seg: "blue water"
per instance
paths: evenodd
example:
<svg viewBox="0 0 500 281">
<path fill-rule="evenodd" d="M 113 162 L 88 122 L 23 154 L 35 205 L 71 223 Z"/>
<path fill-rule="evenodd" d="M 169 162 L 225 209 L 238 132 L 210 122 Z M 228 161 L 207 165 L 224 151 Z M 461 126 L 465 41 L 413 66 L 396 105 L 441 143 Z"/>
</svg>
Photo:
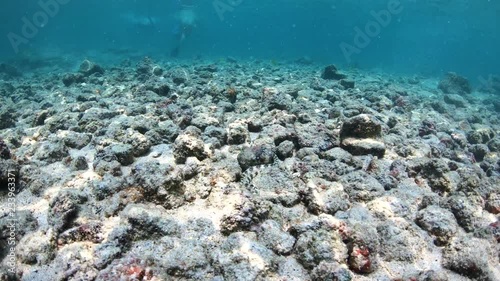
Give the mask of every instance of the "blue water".
<svg viewBox="0 0 500 281">
<path fill-rule="evenodd" d="M 388 10 L 388 5 L 393 5 L 395 0 L 275 0 L 193 0 L 195 18 L 194 27 L 182 42 L 179 57 L 186 59 L 197 57 L 212 59 L 230 56 L 243 59 L 249 58 L 279 60 L 295 59 L 306 56 L 319 63 L 334 63 L 341 66 L 354 66 L 364 69 L 375 68 L 394 73 L 437 75 L 450 71 L 458 72 L 468 77 L 472 83 L 477 83 L 478 78 L 499 73 L 500 57 L 497 52 L 500 48 L 499 27 L 500 1 L 486 0 L 399 0 L 398 13 L 393 13 L 387 24 L 376 23 L 373 13 L 379 14 Z M 53 16 L 49 15 L 43 27 L 37 27 L 36 34 L 14 48 L 8 35 L 16 34 L 22 37 L 23 17 L 32 23 L 34 15 L 43 10 L 36 0 L 3 0 L 0 13 L 0 61 L 27 55 L 50 56 L 104 51 L 111 49 L 130 49 L 150 55 L 168 55 L 178 42 L 175 34 L 179 27 L 180 0 L 41 0 L 45 2 L 60 1 L 59 10 Z M 343 42 L 354 47 L 355 29 L 365 30 L 370 24 L 374 31 L 369 43 L 347 58 L 339 45 Z"/>
</svg>

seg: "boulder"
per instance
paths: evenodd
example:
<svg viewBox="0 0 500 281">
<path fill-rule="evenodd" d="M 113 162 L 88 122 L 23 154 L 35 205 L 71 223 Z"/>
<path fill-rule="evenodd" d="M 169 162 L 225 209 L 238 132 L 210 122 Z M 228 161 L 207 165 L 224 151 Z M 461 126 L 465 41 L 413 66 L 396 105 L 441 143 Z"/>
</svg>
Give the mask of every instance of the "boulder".
<svg viewBox="0 0 500 281">
<path fill-rule="evenodd" d="M 451 72 L 446 74 L 445 78 L 440 81 L 438 87 L 443 93 L 448 94 L 454 94 L 463 95 L 470 94 L 472 91 L 469 81 L 465 78 L 453 72 Z"/>
<path fill-rule="evenodd" d="M 365 114 L 360 114 L 349 119 L 343 123 L 340 133 L 340 137 L 341 147 L 354 155 L 366 155 L 370 154 L 382 158 L 385 153 L 385 144 L 379 139 L 381 136 L 381 123 L 372 116 Z"/>
<path fill-rule="evenodd" d="M 338 80 L 345 79 L 347 76 L 343 74 L 339 73 L 335 65 L 330 65 L 326 67 L 324 69 L 321 77 L 326 80 Z"/>
</svg>

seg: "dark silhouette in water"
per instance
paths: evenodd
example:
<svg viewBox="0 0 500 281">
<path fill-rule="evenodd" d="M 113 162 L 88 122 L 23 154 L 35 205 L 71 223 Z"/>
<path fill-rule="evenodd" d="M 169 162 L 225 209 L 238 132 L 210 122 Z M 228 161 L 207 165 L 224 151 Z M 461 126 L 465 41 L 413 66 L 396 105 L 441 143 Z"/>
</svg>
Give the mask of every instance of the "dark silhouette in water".
<svg viewBox="0 0 500 281">
<path fill-rule="evenodd" d="M 180 53 L 181 46 L 186 37 L 190 35 L 192 31 L 195 26 L 195 17 L 193 1 L 191 0 L 177 0 L 178 12 L 177 16 L 178 18 L 178 22 L 173 31 L 175 43 L 175 45 L 170 54 L 173 57 L 178 57 Z"/>
<path fill-rule="evenodd" d="M 178 45 L 176 46 L 172 49 L 170 54 L 172 58 L 173 57 L 178 57 L 179 55 L 180 50 L 180 46 Z"/>
</svg>

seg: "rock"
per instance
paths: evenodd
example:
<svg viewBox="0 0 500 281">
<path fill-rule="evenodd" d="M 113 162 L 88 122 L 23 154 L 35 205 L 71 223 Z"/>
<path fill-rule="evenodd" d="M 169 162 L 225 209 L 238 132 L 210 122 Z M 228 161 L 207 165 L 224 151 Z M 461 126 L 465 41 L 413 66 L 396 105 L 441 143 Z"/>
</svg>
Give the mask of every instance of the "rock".
<svg viewBox="0 0 500 281">
<path fill-rule="evenodd" d="M 258 145 L 256 146 L 248 147 L 244 149 L 238 154 L 237 159 L 243 171 L 250 167 L 260 165 L 269 164 L 274 162 L 274 158 L 275 152 L 273 147 L 269 145 Z"/>
<path fill-rule="evenodd" d="M 489 177 L 496 175 L 500 175 L 500 156 L 496 153 L 491 153 L 486 155 L 486 156 L 481 163 L 480 166 L 485 173 Z"/>
<path fill-rule="evenodd" d="M 282 160 L 283 160 L 292 156 L 295 147 L 294 143 L 288 140 L 287 140 L 280 143 L 277 148 L 276 151 L 277 156 Z"/>
<path fill-rule="evenodd" d="M 111 119 L 116 116 L 120 113 L 107 109 L 91 107 L 83 112 L 83 116 L 81 113 L 77 118 L 79 118 L 78 123 L 80 126 L 93 122 L 93 121 L 98 122 L 103 120 L 107 120 Z M 65 116 L 60 116 L 60 118 L 65 118 Z"/>
<path fill-rule="evenodd" d="M 217 140 L 221 146 L 225 144 L 226 144 L 227 139 L 227 135 L 226 131 L 222 128 L 210 125 L 206 127 L 203 134 L 207 139 L 211 139 L 213 138 Z"/>
<path fill-rule="evenodd" d="M 0 108 L 0 130 L 1 130 L 13 127 L 15 126 L 16 119 L 16 115 L 14 110 L 12 109 L 2 110 L 4 109 Z"/>
<path fill-rule="evenodd" d="M 34 265 L 44 265 L 50 263 L 56 255 L 57 246 L 56 243 L 56 234 L 52 231 L 49 230 L 48 232 L 38 231 L 30 233 L 24 236 L 18 243 L 18 247 L 16 247 L 16 254 L 21 262 L 24 263 Z"/>
<path fill-rule="evenodd" d="M 476 145 L 472 145 L 469 147 L 469 151 L 474 155 L 474 160 L 477 162 L 481 162 L 490 151 L 489 150 L 487 145 L 483 144 L 474 144 Z"/>
<path fill-rule="evenodd" d="M 350 77 L 337 80 L 321 79 L 322 68 L 295 64 L 260 62 L 216 63 L 217 67 L 207 66 L 206 60 L 194 60 L 189 63 L 165 60 L 164 70 L 146 59 L 137 68 L 132 58 L 123 64 L 108 68 L 104 74 L 77 72 L 64 79 L 64 72 L 37 73 L 9 81 L 0 73 L 0 166 L 0 210 L 9 211 L 9 197 L 15 195 L 18 201 L 16 239 L 18 274 L 6 275 L 6 267 L 0 266 L 0 280 L 249 280 L 420 280 L 495 280 L 498 269 L 498 242 L 500 238 L 500 196 L 500 151 L 499 125 L 494 94 L 464 95 L 441 92 L 442 98 L 437 97 L 425 79 L 397 78 L 360 71 L 342 71 Z M 10 215 L 0 213 L 0 257 L 5 265 L 14 259 L 9 254 Z M 58 67 L 59 61 L 40 60 L 40 65 Z M 8 194 L 9 180 L 16 183 L 14 194 Z M 124 50 L 129 58 L 137 55 Z"/>
<path fill-rule="evenodd" d="M 494 138 L 495 134 L 493 130 L 492 129 L 487 127 L 483 127 L 469 132 L 467 135 L 467 140 L 472 144 L 485 144 L 487 143 Z"/>
<path fill-rule="evenodd" d="M 203 140 L 199 139 L 198 136 L 186 133 L 182 133 L 175 140 L 173 145 L 174 155 L 177 163 L 185 163 L 187 158 L 193 156 L 197 158 L 197 159 L 201 161 L 208 157 Z"/>
<path fill-rule="evenodd" d="M 259 275 L 266 281 L 266 273 L 267 269 L 277 262 L 276 255 L 270 250 L 256 240 L 255 234 L 250 232 L 238 232 L 230 235 L 222 244 L 219 249 L 210 252 L 212 263 L 216 271 L 221 272 L 223 278 L 217 280 L 224 280 L 247 281 L 259 279 Z"/>
<path fill-rule="evenodd" d="M 93 243 L 99 243 L 103 241 L 102 227 L 102 223 L 99 221 L 90 221 L 92 222 L 85 223 L 81 225 L 71 228 L 59 234 L 57 241 L 58 246 L 62 246 L 62 245 L 74 243 L 74 242 L 89 241 Z"/>
<path fill-rule="evenodd" d="M 342 143 L 342 148 L 348 151 L 354 155 L 368 155 L 370 154 L 377 157 L 382 158 L 385 154 L 386 147 L 384 143 L 380 141 L 372 139 L 362 139 L 346 138 Z"/>
<path fill-rule="evenodd" d="M 202 130 L 205 130 L 207 127 L 212 126 L 216 126 L 220 125 L 220 123 L 218 119 L 210 114 L 204 113 L 200 113 L 202 114 L 199 114 L 191 120 L 191 125 L 197 127 Z"/>
<path fill-rule="evenodd" d="M 445 209 L 432 205 L 420 210 L 417 214 L 415 221 L 421 228 L 425 230 L 430 234 L 436 237 L 436 244 L 441 245 L 447 244 L 452 237 L 456 234 L 458 226 L 454 216 L 451 212 Z"/>
<path fill-rule="evenodd" d="M 307 124 L 297 123 L 294 124 L 295 129 L 295 133 L 290 135 L 289 139 L 295 143 L 297 147 L 308 147 L 312 148 L 317 151 L 325 151 L 339 145 L 338 144 L 337 135 L 323 124 L 316 122 L 305 123 Z"/>
<path fill-rule="evenodd" d="M 78 205 L 86 201 L 88 199 L 81 194 L 73 191 L 61 191 L 49 202 L 48 223 L 54 228 L 56 232 L 60 232 L 64 230 L 76 217 L 79 209 Z"/>
<path fill-rule="evenodd" d="M 426 270 L 419 273 L 414 279 L 417 281 L 448 281 L 449 279 L 445 271 Z M 412 281 L 411 277 L 407 279 Z"/>
<path fill-rule="evenodd" d="M 291 207 L 299 203 L 301 198 L 301 194 L 304 188 L 303 183 L 290 175 L 291 174 L 283 174 L 279 168 L 275 166 L 262 166 L 247 170 L 243 175 L 241 181 L 243 188 L 254 194 L 259 194 L 260 200 L 267 201 L 276 204 L 280 204 L 284 206 Z"/>
<path fill-rule="evenodd" d="M 207 72 L 214 73 L 218 71 L 218 68 L 216 64 L 211 64 L 209 65 L 205 65 L 197 67 L 195 69 L 196 72 Z"/>
<path fill-rule="evenodd" d="M 36 115 L 32 123 L 33 126 L 40 126 L 44 125 L 45 121 L 49 116 L 50 112 L 47 110 L 43 110 L 36 114 Z"/>
<path fill-rule="evenodd" d="M 308 184 L 308 188 L 305 192 L 303 199 L 309 211 L 314 214 L 318 214 L 325 213 L 333 215 L 338 211 L 344 211 L 350 208 L 351 204 L 349 200 L 349 196 L 344 192 L 344 188 L 341 184 L 320 179 L 311 179 Z"/>
<path fill-rule="evenodd" d="M 187 82 L 188 80 L 188 76 L 187 72 L 183 69 L 182 68 L 178 68 L 171 71 L 170 75 L 174 84 L 179 85 Z"/>
<path fill-rule="evenodd" d="M 258 222 L 259 218 L 257 214 L 256 206 L 251 202 L 247 200 L 242 201 L 244 202 L 237 203 L 234 210 L 229 215 L 224 215 L 221 219 L 220 225 L 222 233 L 228 235 L 234 232 L 248 230 L 250 226 Z"/>
<path fill-rule="evenodd" d="M 173 248 L 160 256 L 158 263 L 162 269 L 166 271 L 169 276 L 183 277 L 187 280 L 197 280 L 200 276 L 204 276 L 209 273 L 207 271 L 213 270 L 210 265 L 201 242 L 195 239 L 185 239 L 176 244 Z"/>
<path fill-rule="evenodd" d="M 412 226 L 407 223 L 395 223 L 388 220 L 377 226 L 377 232 L 380 237 L 380 249 L 379 253 L 383 260 L 389 262 L 397 261 L 411 263 L 421 257 L 421 252 L 425 246 L 426 243 L 420 234 L 420 230 L 416 226 Z"/>
<path fill-rule="evenodd" d="M 9 159 L 11 158 L 11 154 L 9 149 L 8 147 L 2 138 L 0 138 L 0 159 Z"/>
<path fill-rule="evenodd" d="M 239 123 L 233 123 L 229 125 L 229 130 L 227 140 L 228 144 L 242 144 L 246 142 L 249 137 L 249 132 L 247 128 L 243 124 Z"/>
<path fill-rule="evenodd" d="M 149 81 L 144 85 L 145 89 L 153 92 L 160 96 L 165 97 L 166 97 L 170 96 L 171 88 L 172 87 L 168 84 L 167 83 L 155 80 L 151 80 L 153 81 Z"/>
<path fill-rule="evenodd" d="M 199 173 L 200 169 L 200 161 L 195 157 L 188 157 L 186 161 L 184 166 L 182 168 L 182 172 L 181 172 L 183 180 L 188 180 L 194 177 Z"/>
<path fill-rule="evenodd" d="M 434 101 L 430 103 L 430 105 L 433 109 L 439 113 L 443 114 L 447 113 L 448 109 L 445 103 L 446 102 L 440 101 Z"/>
<path fill-rule="evenodd" d="M 325 159 L 329 161 L 336 161 L 355 166 L 356 162 L 354 158 L 350 153 L 343 149 L 339 147 L 335 147 L 333 148 L 328 150 L 321 154 L 321 156 Z"/>
<path fill-rule="evenodd" d="M 89 185 L 91 189 L 97 200 L 102 200 L 126 188 L 127 184 L 124 179 L 118 178 L 109 173 L 103 175 L 101 179 L 92 181 Z"/>
<path fill-rule="evenodd" d="M 354 117 L 350 118 L 343 123 L 341 128 L 340 135 L 341 139 L 350 138 L 377 138 L 381 136 L 381 123 L 377 120 L 373 116 L 365 114 L 361 114 Z"/>
<path fill-rule="evenodd" d="M 273 220 L 267 220 L 262 223 L 259 228 L 258 234 L 258 238 L 260 242 L 264 244 L 267 248 L 272 249 L 276 254 L 285 255 L 289 254 L 292 250 L 295 242 L 295 238 L 286 232 L 282 230 L 282 226 L 277 222 Z"/>
<path fill-rule="evenodd" d="M 70 74 L 65 74 L 62 79 L 63 84 L 67 87 L 68 87 L 76 83 L 81 83 L 85 82 L 85 75 L 82 73 L 68 73 Z"/>
<path fill-rule="evenodd" d="M 159 123 L 157 128 L 153 129 L 152 131 L 156 131 L 161 137 L 161 143 L 170 143 L 174 141 L 180 133 L 180 129 L 174 122 L 170 120 L 165 120 L 167 121 L 161 122 Z M 145 134 L 147 137 L 151 131 L 150 131 Z"/>
<path fill-rule="evenodd" d="M 286 258 L 286 259 L 281 261 L 278 266 L 278 271 L 277 269 L 278 274 L 282 281 L 283 280 L 293 280 L 297 281 L 302 280 L 308 280 L 309 276 L 306 270 L 300 265 L 295 258 L 287 257 Z"/>
<path fill-rule="evenodd" d="M 131 224 L 133 232 L 131 235 L 133 239 L 154 238 L 158 238 L 166 235 L 170 236 L 179 234 L 181 230 L 181 224 L 173 217 L 168 215 L 166 211 L 163 207 L 151 204 L 128 204 L 120 214 L 121 217 L 125 219 Z"/>
<path fill-rule="evenodd" d="M 380 196 L 384 193 L 384 187 L 373 177 L 365 172 L 361 171 L 356 171 L 341 177 L 341 181 L 347 194 L 348 194 L 350 199 L 356 201 L 370 201 Z"/>
<path fill-rule="evenodd" d="M 106 147 L 103 151 L 96 154 L 96 158 L 103 158 L 115 160 L 119 162 L 122 165 L 126 166 L 132 164 L 134 161 L 133 149 L 132 145 L 126 144 L 113 144 L 113 145 Z"/>
<path fill-rule="evenodd" d="M 155 73 L 153 73 L 155 69 L 159 68 L 160 70 L 162 69 L 158 66 L 155 66 L 153 62 L 149 57 L 146 57 L 141 60 L 141 61 L 137 63 L 136 68 L 136 73 L 139 75 L 144 75 L 149 76 Z"/>
<path fill-rule="evenodd" d="M 485 209 L 489 212 L 493 214 L 499 214 L 500 212 L 500 194 L 496 193 L 491 193 L 488 198 L 485 205 Z"/>
<path fill-rule="evenodd" d="M 177 208 L 181 206 L 185 203 L 185 188 L 183 183 L 182 172 L 178 167 L 174 167 L 166 164 L 161 164 L 157 162 L 145 162 L 134 165 L 131 172 L 131 176 L 133 177 L 133 182 L 140 190 L 142 195 L 150 202 L 152 202 L 162 206 L 167 209 Z"/>
<path fill-rule="evenodd" d="M 291 96 L 290 95 L 279 92 L 272 95 L 268 98 L 268 104 L 267 109 L 270 111 L 275 109 L 282 110 L 290 110 L 293 106 L 293 101 Z"/>
<path fill-rule="evenodd" d="M 95 257 L 94 266 L 98 269 L 102 269 L 116 259 L 122 254 L 122 250 L 119 244 L 115 241 L 111 241 L 113 242 L 109 242 L 98 244 L 95 248 L 94 253 L 93 253 Z"/>
<path fill-rule="evenodd" d="M 261 131 L 263 127 L 262 122 L 260 119 L 252 119 L 248 121 L 248 128 L 249 132 L 257 133 Z"/>
<path fill-rule="evenodd" d="M 233 95 L 229 95 L 231 96 L 227 97 L 231 99 L 231 102 L 224 101 L 220 101 L 216 104 L 220 107 L 221 111 L 225 113 L 230 112 L 234 112 L 235 110 L 235 106 L 232 102 L 231 104 L 232 101 L 236 102 L 235 97 L 236 99 L 236 95 L 235 94 Z"/>
<path fill-rule="evenodd" d="M 450 169 L 447 164 L 443 159 L 437 158 L 432 160 L 428 159 L 421 159 L 422 163 L 411 163 L 412 165 L 415 164 L 419 167 L 409 166 L 409 175 L 414 177 L 413 173 L 416 173 L 412 170 L 416 169 L 416 170 L 420 169 L 419 173 L 426 179 L 428 184 L 434 192 L 441 194 L 453 192 L 456 188 L 456 182 L 454 182 Z"/>
<path fill-rule="evenodd" d="M 486 229 L 486 233 L 490 234 L 491 236 L 489 237 L 493 237 L 494 241 L 500 242 L 500 220 L 498 220 L 494 222 L 489 224 Z"/>
<path fill-rule="evenodd" d="M 92 139 L 92 135 L 90 134 L 72 132 L 68 132 L 68 133 L 63 135 L 61 139 L 65 146 L 75 149 L 81 149 L 89 144 Z"/>
<path fill-rule="evenodd" d="M 299 262 L 307 269 L 312 269 L 317 266 L 322 262 L 346 263 L 347 257 L 347 248 L 340 236 L 337 232 L 320 229 L 315 231 L 306 231 L 298 236 L 294 251 Z"/>
<path fill-rule="evenodd" d="M 311 122 L 312 122 L 312 120 L 310 114 L 306 113 L 303 113 L 299 114 L 298 120 L 300 123 L 307 124 Z"/>
<path fill-rule="evenodd" d="M 162 68 L 159 66 L 154 66 L 152 70 L 152 71 L 154 75 L 159 76 L 163 75 L 164 71 L 163 68 Z"/>
<path fill-rule="evenodd" d="M 262 131 L 260 135 L 262 138 L 268 138 L 272 139 L 275 145 L 278 145 L 287 140 L 293 142 L 294 144 L 298 142 L 296 133 L 293 129 L 277 124 L 272 124 L 274 125 L 265 126 L 262 130 Z"/>
<path fill-rule="evenodd" d="M 492 251 L 490 243 L 488 241 L 475 238 L 464 237 L 460 237 L 455 239 L 447 246 L 443 249 L 443 266 L 448 269 L 452 270 L 464 276 L 478 280 L 497 280 L 491 271 L 492 266 L 498 266 L 498 258 L 492 259 L 492 261 L 496 260 L 494 265 L 489 265 L 489 259 L 492 255 Z"/>
<path fill-rule="evenodd" d="M 468 103 L 461 95 L 455 94 L 445 94 L 444 96 L 444 100 L 446 103 L 454 105 L 461 108 L 466 108 L 468 104 Z"/>
<path fill-rule="evenodd" d="M 378 257 L 379 243 L 380 237 L 379 237 L 376 229 L 372 225 L 374 224 L 368 224 L 363 220 L 358 222 L 351 221 L 348 228 L 342 227 L 338 230 L 343 230 L 344 240 L 347 240 L 349 257 L 347 261 L 350 270 L 356 273 L 365 274 L 376 271 L 378 264 L 377 255 Z"/>
<path fill-rule="evenodd" d="M 129 165 L 133 163 L 134 159 L 132 153 L 132 146 L 123 144 L 114 144 L 96 152 L 94 164 L 94 169 L 98 174 L 103 175 L 107 172 L 110 172 L 115 175 L 121 175 L 121 165 Z"/>
<path fill-rule="evenodd" d="M 374 255 L 366 246 L 354 244 L 351 251 L 349 255 L 348 264 L 350 269 L 356 273 L 364 274 L 373 272 L 374 270 L 371 259 L 370 255 Z"/>
<path fill-rule="evenodd" d="M 434 122 L 428 120 L 424 120 L 419 128 L 418 135 L 421 137 L 427 136 L 428 135 L 435 134 L 437 133 L 436 128 L 436 124 L 435 126 Z"/>
<path fill-rule="evenodd" d="M 474 114 L 470 116 L 467 119 L 467 121 L 471 124 L 480 124 L 484 123 L 485 120 L 478 114 Z"/>
<path fill-rule="evenodd" d="M 143 156 L 149 152 L 152 145 L 148 138 L 143 134 L 131 128 L 129 128 L 125 133 L 125 134 L 118 138 L 117 139 L 122 142 L 128 144 L 132 146 L 132 153 L 134 157 L 138 157 Z"/>
<path fill-rule="evenodd" d="M 16 91 L 16 87 L 11 83 L 7 82 L 2 82 L 4 83 L 0 83 L 0 95 L 6 97 L 11 97 L 15 92 Z"/>
<path fill-rule="evenodd" d="M 62 144 L 62 142 L 48 142 L 48 141 L 42 143 L 37 150 L 34 156 L 34 158 L 41 161 L 45 161 L 48 163 L 53 163 L 59 161 L 60 161 L 67 156 L 68 156 L 68 151 L 67 147 Z"/>
<path fill-rule="evenodd" d="M 117 177 L 122 175 L 121 164 L 116 160 L 114 159 L 110 161 L 101 160 L 97 160 L 93 162 L 93 166 L 94 170 L 98 175 L 103 176 L 109 173 L 110 174 Z"/>
<path fill-rule="evenodd" d="M 88 169 L 88 165 L 87 160 L 84 156 L 79 156 L 72 160 L 71 165 L 72 170 L 77 171 L 83 170 L 87 170 Z"/>
<path fill-rule="evenodd" d="M 67 130 L 77 128 L 79 124 L 77 118 L 79 118 L 77 113 L 63 113 L 62 114 L 56 115 L 45 120 L 44 127 L 48 130 L 53 133 L 55 133 L 59 130 Z"/>
<path fill-rule="evenodd" d="M 496 137 L 492 139 L 486 144 L 491 152 L 500 152 L 500 137 Z"/>
<path fill-rule="evenodd" d="M 336 66 L 332 65 L 330 65 L 324 68 L 321 78 L 328 80 L 338 80 L 345 79 L 347 76 L 343 74 L 338 73 Z"/>
<path fill-rule="evenodd" d="M 322 261 L 319 265 L 314 268 L 311 274 L 312 280 L 333 281 L 352 281 L 353 275 L 346 266 L 338 263 L 332 262 L 326 262 Z"/>
<path fill-rule="evenodd" d="M 13 222 L 12 218 L 8 212 L 3 213 L 0 218 L 0 241 L 10 241 L 10 237 L 14 238 L 18 241 L 25 235 L 36 230 L 39 226 L 36 220 L 31 211 L 27 210 L 16 210 L 15 215 L 15 226 L 16 224 L 15 234 L 10 231 L 14 230 L 12 226 Z"/>
<path fill-rule="evenodd" d="M 98 273 L 99 274 L 95 277 L 91 279 L 94 280 L 140 280 L 136 277 L 141 277 L 140 279 L 145 280 L 162 280 L 155 276 L 155 272 L 152 268 L 152 263 L 148 260 L 130 255 L 118 259 L 114 260 L 108 267 Z"/>
<path fill-rule="evenodd" d="M 484 197 L 488 197 L 486 196 L 493 191 L 493 189 L 489 182 L 480 178 L 483 178 L 483 173 L 478 170 L 472 169 L 463 167 L 465 168 L 461 168 L 455 169 L 460 178 L 460 182 L 458 184 L 458 190 L 467 193 L 472 193 L 468 197 L 472 198 L 477 199 L 476 197 L 472 196 L 473 193 L 480 194 Z M 476 205 L 478 203 L 482 206 L 484 202 L 480 201 L 476 201 Z"/>
<path fill-rule="evenodd" d="M 444 78 L 439 82 L 438 88 L 446 94 L 451 94 L 464 95 L 469 94 L 473 91 L 467 79 L 455 73 L 451 72 L 446 74 Z"/>
<path fill-rule="evenodd" d="M 351 80 L 346 80 L 342 79 L 341 81 L 340 79 L 340 85 L 341 85 L 346 89 L 353 89 L 355 86 L 355 82 Z"/>
<path fill-rule="evenodd" d="M 479 217 L 481 213 L 481 207 L 480 203 L 483 200 L 475 196 L 452 195 L 448 199 L 448 207 L 454 215 L 458 224 L 468 232 L 471 232 L 475 230 L 479 224 Z"/>
<path fill-rule="evenodd" d="M 103 68 L 97 64 L 88 60 L 84 60 L 81 64 L 79 70 L 80 73 L 87 77 L 92 75 L 93 74 L 101 74 L 101 76 L 105 72 Z"/>
</svg>

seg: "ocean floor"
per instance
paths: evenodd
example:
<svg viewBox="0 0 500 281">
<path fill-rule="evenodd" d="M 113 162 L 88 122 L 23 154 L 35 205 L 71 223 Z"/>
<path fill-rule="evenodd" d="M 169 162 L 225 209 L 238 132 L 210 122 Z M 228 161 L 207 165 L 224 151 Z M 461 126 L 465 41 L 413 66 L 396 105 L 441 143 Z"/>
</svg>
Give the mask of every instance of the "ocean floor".
<svg viewBox="0 0 500 281">
<path fill-rule="evenodd" d="M 144 58 L 113 64 L 91 60 L 62 60 L 22 61 L 23 66 L 37 63 L 33 72 L 5 62 L 0 67 L 0 280 L 342 280 L 500 280 L 499 258 L 500 252 L 500 82 L 472 89 L 466 79 L 453 72 L 438 78 L 415 76 L 403 77 L 356 69 L 338 69 L 334 66 L 317 65 L 306 58 L 291 62 L 245 61 L 229 58 L 217 61 L 166 61 Z"/>
</svg>

